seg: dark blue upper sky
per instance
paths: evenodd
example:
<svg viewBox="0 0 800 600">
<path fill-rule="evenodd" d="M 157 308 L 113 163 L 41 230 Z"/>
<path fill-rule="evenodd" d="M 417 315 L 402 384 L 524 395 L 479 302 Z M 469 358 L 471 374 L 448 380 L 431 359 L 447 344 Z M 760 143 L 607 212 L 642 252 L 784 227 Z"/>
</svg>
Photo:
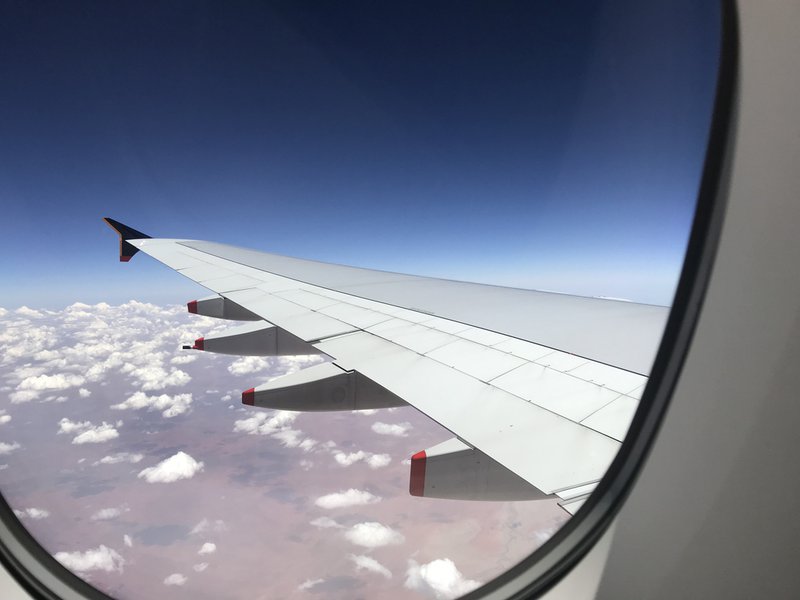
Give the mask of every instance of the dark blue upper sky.
<svg viewBox="0 0 800 600">
<path fill-rule="evenodd" d="M 587 294 L 621 296 L 644 302 L 669 303 L 689 230 L 709 124 L 718 55 L 718 6 L 684 0 L 649 3 L 633 2 L 233 3 L 169 2 L 158 6 L 114 3 L 20 3 L 4 8 L 0 26 L 0 96 L 1 306 L 60 306 L 76 300 L 115 302 L 132 298 L 179 302 L 196 296 L 195 287 L 142 255 L 129 265 L 117 264 L 115 235 L 100 220 L 108 215 L 154 236 L 209 239 L 292 255 L 370 267 Z"/>
</svg>

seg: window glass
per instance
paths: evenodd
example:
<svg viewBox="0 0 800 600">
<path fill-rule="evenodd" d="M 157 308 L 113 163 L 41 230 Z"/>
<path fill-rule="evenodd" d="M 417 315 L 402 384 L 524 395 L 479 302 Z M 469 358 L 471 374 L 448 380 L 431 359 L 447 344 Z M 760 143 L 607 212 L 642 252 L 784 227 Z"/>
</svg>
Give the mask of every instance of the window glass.
<svg viewBox="0 0 800 600">
<path fill-rule="evenodd" d="M 497 577 L 534 551 L 571 517 L 562 504 L 591 490 L 527 495 L 503 478 L 513 491 L 489 501 L 462 499 L 498 490 L 497 473 L 454 485 L 447 498 L 415 497 L 411 456 L 453 438 L 454 433 L 411 406 L 325 412 L 274 411 L 242 405 L 241 391 L 330 360 L 318 355 L 264 357 L 181 350 L 199 338 L 209 339 L 236 323 L 188 313 L 183 303 L 209 293 L 142 254 L 118 265 L 115 236 L 100 220 L 107 215 L 156 237 L 202 239 L 365 268 L 599 298 L 646 305 L 665 318 L 675 289 L 695 204 L 710 119 L 718 55 L 718 7 L 711 3 L 367 3 L 328 4 L 268 3 L 245 7 L 172 3 L 154 6 L 20 5 L 6 10 L 0 26 L 0 75 L 6 83 L 0 104 L 0 192 L 3 198 L 0 330 L 0 490 L 26 528 L 61 564 L 116 598 L 413 597 L 453 598 Z M 549 348 L 557 353 L 535 369 L 606 389 L 566 414 L 545 398 L 527 398 L 529 380 L 499 371 L 484 379 L 562 419 L 583 420 L 617 447 L 626 427 L 608 424 L 600 410 L 625 395 L 614 409 L 632 416 L 649 365 L 613 371 L 571 348 Z M 592 325 L 575 336 L 600 351 L 617 343 Z M 470 339 L 466 341 L 509 349 L 494 338 Z M 480 300 L 465 294 L 463 304 L 480 311 Z M 519 313 L 520 321 L 556 317 Z M 474 373 L 492 363 L 478 357 Z"/>
</svg>

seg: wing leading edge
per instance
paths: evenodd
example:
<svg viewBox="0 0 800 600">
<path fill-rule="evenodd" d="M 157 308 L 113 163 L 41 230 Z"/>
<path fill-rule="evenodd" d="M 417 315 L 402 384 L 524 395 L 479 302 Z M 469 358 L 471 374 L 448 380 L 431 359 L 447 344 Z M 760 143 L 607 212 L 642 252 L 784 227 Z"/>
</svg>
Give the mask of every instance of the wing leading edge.
<svg viewBox="0 0 800 600">
<path fill-rule="evenodd" d="M 124 241 L 216 293 L 216 299 L 190 303 L 190 311 L 198 313 L 198 306 L 214 307 L 214 315 L 243 314 L 262 319 L 262 325 L 245 326 L 239 342 L 238 328 L 224 338 L 224 353 L 270 353 L 274 340 L 282 339 L 291 352 L 328 355 L 331 362 L 244 392 L 243 401 L 254 406 L 300 410 L 342 410 L 410 404 L 455 434 L 454 440 L 417 454 L 412 461 L 410 492 L 415 495 L 471 499 L 528 498 L 557 495 L 570 513 L 577 509 L 613 459 L 635 411 L 666 316 L 666 308 L 398 274 L 290 258 L 208 242 L 189 240 L 123 237 Z M 641 354 L 633 362 L 629 350 L 614 346 L 625 342 L 635 345 Z M 606 341 L 611 350 L 603 349 L 603 338 L 611 328 L 617 333 Z M 254 351 L 255 336 L 271 341 Z M 572 346 L 581 337 L 594 339 Z"/>
</svg>

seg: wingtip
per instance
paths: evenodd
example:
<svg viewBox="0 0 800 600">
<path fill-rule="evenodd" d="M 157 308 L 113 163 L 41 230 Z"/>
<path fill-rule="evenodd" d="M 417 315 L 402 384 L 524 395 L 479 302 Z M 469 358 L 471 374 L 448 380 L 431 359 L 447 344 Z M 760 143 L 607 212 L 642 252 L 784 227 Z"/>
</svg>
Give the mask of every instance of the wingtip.
<svg viewBox="0 0 800 600">
<path fill-rule="evenodd" d="M 128 242 L 131 239 L 146 239 L 151 237 L 145 234 L 109 217 L 103 217 L 103 221 L 113 229 L 118 234 L 120 242 L 119 251 L 119 262 L 129 262 L 134 255 L 140 250 Z"/>
</svg>

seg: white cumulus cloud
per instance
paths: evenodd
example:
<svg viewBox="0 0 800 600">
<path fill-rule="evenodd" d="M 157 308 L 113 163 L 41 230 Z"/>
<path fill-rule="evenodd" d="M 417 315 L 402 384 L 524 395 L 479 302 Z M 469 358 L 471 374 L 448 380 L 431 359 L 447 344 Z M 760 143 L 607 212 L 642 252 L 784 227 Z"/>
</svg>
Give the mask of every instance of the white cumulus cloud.
<svg viewBox="0 0 800 600">
<path fill-rule="evenodd" d="M 113 507 L 101 509 L 95 512 L 90 518 L 94 521 L 102 521 L 115 519 L 125 512 L 128 512 L 130 509 L 126 506 L 119 507 Z"/>
<path fill-rule="evenodd" d="M 16 442 L 8 443 L 0 442 L 0 455 L 5 455 L 11 453 L 11 452 L 20 448 L 20 445 Z"/>
<path fill-rule="evenodd" d="M 349 466 L 353 464 L 366 458 L 367 454 L 363 451 L 359 451 L 347 454 L 340 451 L 333 454 L 334 458 L 339 465 L 345 466 Z"/>
<path fill-rule="evenodd" d="M 22 403 L 37 399 L 40 394 L 38 391 L 28 390 L 17 390 L 9 394 L 9 398 L 12 404 Z"/>
<path fill-rule="evenodd" d="M 390 435 L 400 437 L 405 437 L 408 435 L 408 431 L 412 428 L 411 424 L 407 422 L 396 424 L 389 424 L 378 421 L 378 422 L 373 423 L 371 429 L 376 433 L 384 435 Z"/>
<path fill-rule="evenodd" d="M 169 362 L 176 365 L 181 364 L 188 364 L 195 361 L 198 357 L 195 355 L 187 354 L 184 354 L 173 357 Z"/>
<path fill-rule="evenodd" d="M 88 571 L 100 570 L 108 572 L 115 571 L 122 572 L 125 561 L 116 551 L 101 544 L 98 548 L 88 550 L 84 552 L 77 551 L 71 552 L 57 552 L 53 557 L 70 570 L 81 573 Z"/>
<path fill-rule="evenodd" d="M 137 453 L 122 452 L 102 457 L 100 460 L 96 461 L 93 465 L 104 464 L 116 464 L 125 462 L 134 464 L 139 462 L 144 458 L 144 454 Z"/>
<path fill-rule="evenodd" d="M 189 455 L 181 451 L 174 455 L 160 462 L 155 466 L 146 468 L 139 473 L 137 477 L 145 479 L 148 483 L 167 483 L 185 479 L 191 478 L 197 473 L 203 470 L 204 464 L 197 461 Z"/>
<path fill-rule="evenodd" d="M 340 451 L 333 452 L 333 457 L 338 464 L 346 467 L 360 461 L 364 461 L 373 469 L 381 468 L 387 466 L 391 461 L 391 457 L 387 454 L 375 454 L 360 450 L 355 452 L 347 453 Z"/>
<path fill-rule="evenodd" d="M 324 579 L 319 578 L 317 579 L 308 579 L 306 580 L 298 586 L 298 590 L 303 591 L 311 589 L 316 586 L 324 582 Z"/>
<path fill-rule="evenodd" d="M 268 360 L 261 357 L 253 356 L 238 358 L 227 368 L 228 372 L 234 375 L 242 375 L 254 373 L 265 369 L 270 366 L 270 362 Z"/>
<path fill-rule="evenodd" d="M 2 414 L 1 416 L 0 414 L 0 424 L 4 424 L 7 423 L 12 420 L 11 416 L 6 414 Z"/>
<path fill-rule="evenodd" d="M 213 521 L 204 517 L 203 519 L 194 526 L 190 533 L 191 534 L 195 534 L 204 533 L 210 531 L 218 532 L 223 532 L 227 531 L 227 526 L 223 520 L 218 519 Z"/>
<path fill-rule="evenodd" d="M 392 578 L 392 573 L 383 565 L 373 558 L 365 555 L 355 555 L 351 554 L 347 557 L 354 562 L 357 571 L 365 570 L 379 574 L 388 579 Z"/>
<path fill-rule="evenodd" d="M 30 308 L 26 306 L 22 306 L 15 310 L 15 314 L 26 317 L 35 318 L 42 317 L 43 313 L 37 310 Z"/>
<path fill-rule="evenodd" d="M 178 573 L 173 573 L 166 577 L 163 581 L 164 585 L 171 586 L 183 586 L 188 580 L 188 578 L 182 574 Z"/>
<path fill-rule="evenodd" d="M 169 418 L 185 413 L 189 408 L 192 402 L 192 394 L 188 393 L 172 395 L 164 394 L 157 396 L 149 396 L 140 391 L 135 393 L 123 402 L 109 407 L 115 410 L 141 409 L 146 408 L 149 410 L 158 410 L 162 411 L 162 416 Z"/>
<path fill-rule="evenodd" d="M 481 584 L 477 581 L 465 578 L 449 558 L 434 560 L 426 564 L 418 564 L 410 559 L 405 583 L 405 587 L 438 599 L 449 600 L 459 597 L 475 589 Z"/>
<path fill-rule="evenodd" d="M 102 443 L 119 437 L 119 434 L 116 428 L 112 425 L 102 421 L 102 424 L 97 426 L 93 426 L 83 431 L 74 438 L 73 437 L 72 444 L 79 445 L 89 443 Z"/>
<path fill-rule="evenodd" d="M 194 571 L 199 573 L 204 571 L 209 565 L 210 564 L 206 562 L 202 562 L 197 564 L 196 564 L 192 567 Z"/>
<path fill-rule="evenodd" d="M 375 469 L 381 468 L 387 466 L 391 461 L 391 457 L 387 454 L 373 454 L 367 458 L 366 461 L 370 468 Z"/>
<path fill-rule="evenodd" d="M 82 398 L 86 398 L 90 396 L 91 395 L 91 391 L 85 388 L 80 388 L 78 391 L 79 396 Z"/>
<path fill-rule="evenodd" d="M 330 509 L 372 504 L 378 502 L 382 499 L 381 498 L 367 491 L 350 488 L 349 490 L 329 494 L 319 497 L 314 503 L 321 508 Z"/>
<path fill-rule="evenodd" d="M 406 540 L 402 534 L 389 527 L 376 522 L 363 522 L 355 525 L 345 533 L 346 539 L 354 544 L 369 548 L 374 548 L 402 543 Z"/>
<path fill-rule="evenodd" d="M 271 435 L 287 428 L 298 418 L 299 413 L 294 411 L 277 410 L 270 413 L 263 411 L 255 413 L 252 417 L 234 422 L 234 432 L 246 433 L 253 435 L 257 434 L 262 435 Z"/>
<path fill-rule="evenodd" d="M 62 390 L 82 385 L 85 381 L 83 377 L 77 375 L 60 373 L 53 375 L 41 375 L 29 377 L 22 380 L 17 387 L 18 390 L 47 391 L 58 390 Z"/>
<path fill-rule="evenodd" d="M 33 507 L 24 509 L 20 510 L 16 509 L 14 511 L 15 515 L 19 518 L 28 518 L 36 520 L 40 520 L 46 518 L 50 515 L 49 511 L 38 508 Z"/>
<path fill-rule="evenodd" d="M 82 431 L 91 427 L 92 423 L 89 421 L 80 422 L 72 421 L 68 418 L 64 417 L 59 422 L 59 427 L 58 434 L 69 434 Z"/>
<path fill-rule="evenodd" d="M 323 516 L 310 521 L 311 525 L 321 529 L 334 528 L 342 528 L 343 526 L 333 519 Z"/>
<path fill-rule="evenodd" d="M 209 542 L 205 542 L 201 547 L 198 552 L 199 555 L 203 555 L 215 553 L 216 549 L 216 544 Z"/>
<path fill-rule="evenodd" d="M 136 370 L 133 374 L 140 382 L 143 390 L 160 390 L 169 386 L 185 386 L 192 378 L 185 372 L 178 369 L 174 369 L 169 372 L 160 367 L 147 367 Z"/>
<path fill-rule="evenodd" d="M 123 541 L 125 546 L 127 547 L 131 547 L 133 546 L 133 542 L 131 536 L 127 534 L 123 534 Z"/>
</svg>

